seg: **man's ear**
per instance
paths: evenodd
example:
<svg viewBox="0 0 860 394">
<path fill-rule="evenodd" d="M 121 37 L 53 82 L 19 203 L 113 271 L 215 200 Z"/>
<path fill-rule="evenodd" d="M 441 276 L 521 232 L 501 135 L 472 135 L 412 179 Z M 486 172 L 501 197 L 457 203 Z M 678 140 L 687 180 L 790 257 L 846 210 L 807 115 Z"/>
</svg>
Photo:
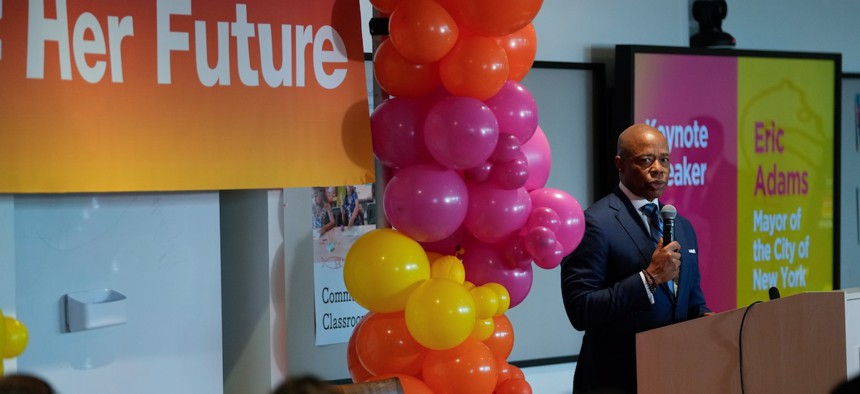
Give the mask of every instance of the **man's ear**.
<svg viewBox="0 0 860 394">
<path fill-rule="evenodd" d="M 620 155 L 616 155 L 614 158 L 614 163 L 616 168 L 619 173 L 621 173 L 623 168 L 623 160 Z"/>
</svg>

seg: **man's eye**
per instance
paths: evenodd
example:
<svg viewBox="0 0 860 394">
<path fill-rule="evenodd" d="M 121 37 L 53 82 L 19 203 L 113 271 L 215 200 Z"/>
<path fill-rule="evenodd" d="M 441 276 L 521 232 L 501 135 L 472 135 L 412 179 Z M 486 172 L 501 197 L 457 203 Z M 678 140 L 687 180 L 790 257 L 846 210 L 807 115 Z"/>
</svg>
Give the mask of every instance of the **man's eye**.
<svg viewBox="0 0 860 394">
<path fill-rule="evenodd" d="M 661 165 L 666 166 L 668 166 L 670 163 L 670 159 L 667 157 L 665 157 L 660 159 Z"/>
<path fill-rule="evenodd" d="M 638 161 L 641 165 L 648 166 L 650 166 L 654 161 L 654 159 L 649 157 L 642 157 L 644 158 L 639 158 Z"/>
</svg>

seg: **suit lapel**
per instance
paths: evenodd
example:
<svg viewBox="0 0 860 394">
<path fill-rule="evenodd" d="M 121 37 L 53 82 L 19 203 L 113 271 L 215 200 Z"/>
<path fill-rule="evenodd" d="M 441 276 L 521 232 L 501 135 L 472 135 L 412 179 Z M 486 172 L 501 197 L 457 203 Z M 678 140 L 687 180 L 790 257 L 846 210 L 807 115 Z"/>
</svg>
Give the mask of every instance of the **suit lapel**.
<svg viewBox="0 0 860 394">
<path fill-rule="evenodd" d="M 627 233 L 639 251 L 645 264 L 643 268 L 650 262 L 655 246 L 656 246 L 645 226 L 632 204 L 620 188 L 616 188 L 613 192 L 614 198 L 610 199 L 610 205 L 616 212 L 616 218 Z"/>
</svg>

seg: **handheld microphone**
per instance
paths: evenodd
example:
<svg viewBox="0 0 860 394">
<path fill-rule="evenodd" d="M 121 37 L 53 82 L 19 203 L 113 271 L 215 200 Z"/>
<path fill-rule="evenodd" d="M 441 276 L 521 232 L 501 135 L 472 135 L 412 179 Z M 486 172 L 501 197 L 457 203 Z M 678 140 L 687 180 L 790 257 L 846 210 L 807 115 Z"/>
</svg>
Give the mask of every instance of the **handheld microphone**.
<svg viewBox="0 0 860 394">
<path fill-rule="evenodd" d="M 674 206 L 670 205 L 665 205 L 661 210 L 661 215 L 663 222 L 663 244 L 666 245 L 676 240 L 675 235 L 674 226 L 674 222 L 677 212 Z"/>
<path fill-rule="evenodd" d="M 778 289 L 775 287 L 770 287 L 769 290 L 769 300 L 773 300 L 778 299 L 780 298 L 780 294 Z"/>
</svg>

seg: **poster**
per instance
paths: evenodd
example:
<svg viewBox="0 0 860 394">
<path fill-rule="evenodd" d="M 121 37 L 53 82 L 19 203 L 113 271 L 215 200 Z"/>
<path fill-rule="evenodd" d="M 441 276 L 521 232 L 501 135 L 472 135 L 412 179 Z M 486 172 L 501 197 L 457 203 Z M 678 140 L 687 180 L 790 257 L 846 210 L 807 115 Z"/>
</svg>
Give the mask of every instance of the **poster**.
<svg viewBox="0 0 860 394">
<path fill-rule="evenodd" d="M 314 272 L 315 342 L 317 346 L 348 342 L 354 328 L 368 311 L 356 303 L 348 293 L 343 277 L 343 268 L 346 255 L 353 243 L 364 234 L 376 228 L 376 200 L 374 196 L 372 184 L 329 187 L 312 187 L 312 218 L 314 257 Z"/>
</svg>

